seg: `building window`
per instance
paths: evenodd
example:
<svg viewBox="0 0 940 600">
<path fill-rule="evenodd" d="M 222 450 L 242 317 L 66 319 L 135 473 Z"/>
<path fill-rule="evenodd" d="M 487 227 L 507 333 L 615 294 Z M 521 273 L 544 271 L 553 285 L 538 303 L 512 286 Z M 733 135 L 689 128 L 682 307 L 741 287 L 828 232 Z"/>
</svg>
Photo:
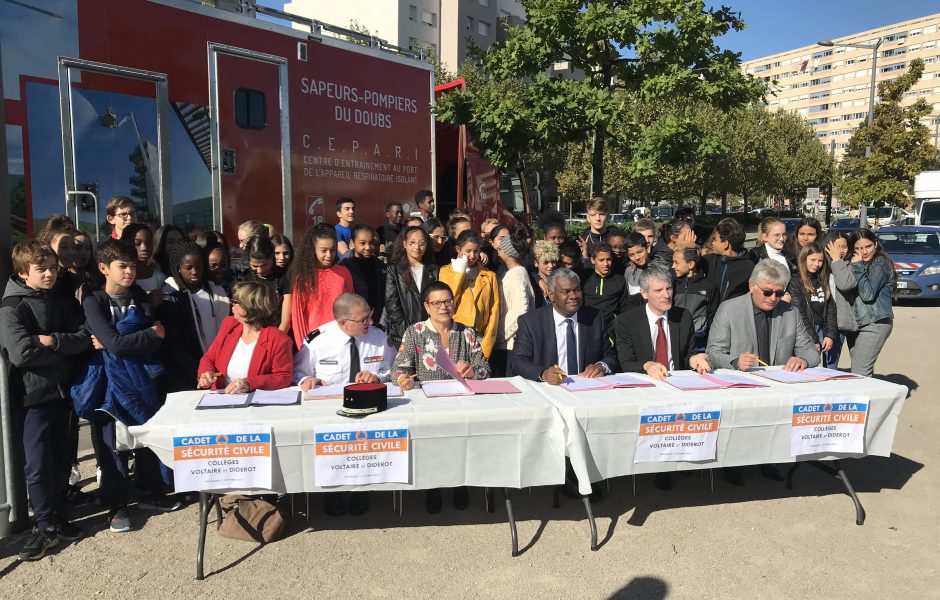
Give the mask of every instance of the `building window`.
<svg viewBox="0 0 940 600">
<path fill-rule="evenodd" d="M 239 88 L 234 92 L 236 125 L 241 128 L 257 130 L 263 130 L 266 125 L 266 100 L 263 92 L 255 90 L 243 88 Z"/>
<path fill-rule="evenodd" d="M 417 17 L 418 11 L 417 6 L 413 5 L 409 5 L 409 19 L 410 21 L 417 22 Z"/>
<path fill-rule="evenodd" d="M 486 6 L 486 7 L 490 6 L 490 0 L 479 0 L 479 4 L 482 6 Z"/>
<path fill-rule="evenodd" d="M 477 30 L 480 35 L 486 37 L 490 37 L 490 28 L 491 28 L 490 24 L 484 21 L 478 21 L 478 25 Z"/>
<path fill-rule="evenodd" d="M 422 19 L 423 23 L 427 25 L 432 27 L 436 27 L 437 23 L 437 16 L 434 12 L 426 11 L 422 11 Z"/>
</svg>

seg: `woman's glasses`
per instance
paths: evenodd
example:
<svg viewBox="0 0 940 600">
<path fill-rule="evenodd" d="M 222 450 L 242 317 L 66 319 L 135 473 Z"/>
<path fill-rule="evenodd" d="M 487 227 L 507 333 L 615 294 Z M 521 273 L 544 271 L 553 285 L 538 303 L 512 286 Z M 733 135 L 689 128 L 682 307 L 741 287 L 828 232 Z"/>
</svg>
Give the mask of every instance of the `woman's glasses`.
<svg viewBox="0 0 940 600">
<path fill-rule="evenodd" d="M 428 304 L 434 308 L 438 309 L 442 307 L 448 307 L 448 308 L 452 307 L 454 303 L 453 299 L 449 299 L 447 300 L 429 301 Z"/>
</svg>

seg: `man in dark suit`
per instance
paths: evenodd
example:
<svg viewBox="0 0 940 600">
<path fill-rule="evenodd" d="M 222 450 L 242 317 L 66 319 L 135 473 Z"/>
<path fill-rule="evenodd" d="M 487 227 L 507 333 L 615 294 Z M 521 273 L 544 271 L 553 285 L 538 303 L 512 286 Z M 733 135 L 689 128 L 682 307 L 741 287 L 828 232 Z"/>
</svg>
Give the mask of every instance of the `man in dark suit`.
<svg viewBox="0 0 940 600">
<path fill-rule="evenodd" d="M 588 377 L 597 377 L 617 371 L 617 359 L 609 340 L 604 334 L 604 319 L 598 310 L 583 305 L 583 296 L 578 276 L 569 269 L 562 268 L 554 271 L 548 278 L 549 296 L 553 303 L 532 311 L 520 317 L 513 351 L 514 369 L 517 374 L 534 381 L 544 381 L 552 385 L 557 385 L 563 382 L 566 376 L 576 374 Z"/>
<path fill-rule="evenodd" d="M 543 381 L 551 385 L 559 385 L 570 373 L 588 377 L 598 377 L 617 371 L 616 355 L 606 334 L 603 315 L 596 309 L 584 305 L 579 276 L 568 268 L 555 269 L 548 278 L 550 304 L 532 311 L 520 317 L 513 352 L 513 367 L 515 373 L 533 381 Z M 566 458 L 567 470 L 564 492 L 570 497 L 583 498 L 578 492 L 577 478 Z M 598 501 L 602 494 L 600 485 L 590 495 L 590 501 Z"/>
<path fill-rule="evenodd" d="M 690 311 L 673 306 L 672 274 L 663 268 L 651 265 L 640 277 L 641 294 L 646 304 L 626 309 L 615 321 L 615 341 L 621 372 L 644 372 L 657 379 L 663 380 L 670 371 L 692 369 L 702 373 L 710 370 L 707 357 L 704 353 L 695 354 L 694 328 Z"/>
<path fill-rule="evenodd" d="M 673 370 L 693 369 L 700 373 L 711 371 L 706 355 L 702 353 L 695 354 L 695 339 L 691 313 L 683 308 L 673 306 L 672 272 L 656 265 L 648 267 L 642 274 L 639 283 L 642 297 L 646 301 L 644 305 L 630 308 L 617 317 L 615 324 L 616 347 L 622 372 L 644 372 L 656 379 L 662 380 Z M 657 473 L 654 482 L 659 489 L 668 490 L 672 488 L 670 473 Z"/>
</svg>

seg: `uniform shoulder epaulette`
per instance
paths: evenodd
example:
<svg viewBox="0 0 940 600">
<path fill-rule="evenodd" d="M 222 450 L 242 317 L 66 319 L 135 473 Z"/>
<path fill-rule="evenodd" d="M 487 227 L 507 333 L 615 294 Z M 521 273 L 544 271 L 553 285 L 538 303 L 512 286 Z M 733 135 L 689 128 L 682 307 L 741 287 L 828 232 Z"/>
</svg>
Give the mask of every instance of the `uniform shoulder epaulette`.
<svg viewBox="0 0 940 600">
<path fill-rule="evenodd" d="M 385 332 L 386 330 L 384 326 L 380 324 L 373 324 L 372 326 L 381 331 Z"/>
<path fill-rule="evenodd" d="M 305 338 L 305 343 L 309 343 L 314 340 L 317 336 L 319 336 L 321 332 L 319 328 L 315 329 L 308 334 Z"/>
</svg>

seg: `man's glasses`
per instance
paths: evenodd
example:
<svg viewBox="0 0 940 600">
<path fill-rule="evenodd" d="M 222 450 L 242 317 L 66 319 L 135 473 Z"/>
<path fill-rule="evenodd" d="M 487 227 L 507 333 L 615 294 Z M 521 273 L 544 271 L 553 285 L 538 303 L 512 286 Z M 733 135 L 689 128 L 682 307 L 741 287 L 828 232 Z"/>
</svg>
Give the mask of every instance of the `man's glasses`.
<svg viewBox="0 0 940 600">
<path fill-rule="evenodd" d="M 119 219 L 126 220 L 131 220 L 135 217 L 133 212 L 119 212 L 114 215 L 114 217 Z"/>
<path fill-rule="evenodd" d="M 449 299 L 447 300 L 429 301 L 428 304 L 434 308 L 438 309 L 442 307 L 448 307 L 448 308 L 452 307 L 454 303 L 454 299 Z"/>
<path fill-rule="evenodd" d="M 774 296 L 778 299 L 782 298 L 787 292 L 783 290 L 774 290 L 759 288 L 763 294 L 764 297 L 768 297 Z"/>
<path fill-rule="evenodd" d="M 360 325 L 365 326 L 373 322 L 373 316 L 372 318 L 373 313 L 371 310 L 367 317 L 361 320 L 347 319 L 343 319 L 346 321 L 356 323 Z"/>
</svg>

